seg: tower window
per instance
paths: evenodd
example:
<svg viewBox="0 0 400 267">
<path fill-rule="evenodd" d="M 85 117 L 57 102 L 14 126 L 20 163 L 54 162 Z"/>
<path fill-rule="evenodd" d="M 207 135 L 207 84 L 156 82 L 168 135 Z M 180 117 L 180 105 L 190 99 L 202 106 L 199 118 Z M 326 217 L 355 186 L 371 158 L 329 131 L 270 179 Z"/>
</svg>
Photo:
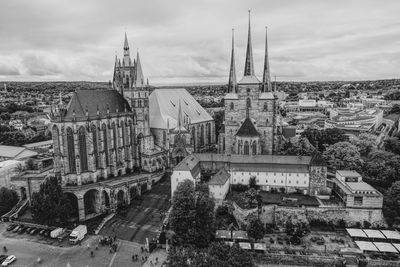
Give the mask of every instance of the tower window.
<svg viewBox="0 0 400 267">
<path fill-rule="evenodd" d="M 265 101 L 264 106 L 264 111 L 267 111 L 268 105 Z"/>
<path fill-rule="evenodd" d="M 247 108 L 250 108 L 251 106 L 251 102 L 250 98 L 247 98 L 246 103 Z"/>
<path fill-rule="evenodd" d="M 234 103 L 232 101 L 230 104 L 230 109 L 233 110 L 234 108 Z"/>
<path fill-rule="evenodd" d="M 249 96 L 250 92 L 250 88 L 247 88 L 247 93 Z"/>
</svg>

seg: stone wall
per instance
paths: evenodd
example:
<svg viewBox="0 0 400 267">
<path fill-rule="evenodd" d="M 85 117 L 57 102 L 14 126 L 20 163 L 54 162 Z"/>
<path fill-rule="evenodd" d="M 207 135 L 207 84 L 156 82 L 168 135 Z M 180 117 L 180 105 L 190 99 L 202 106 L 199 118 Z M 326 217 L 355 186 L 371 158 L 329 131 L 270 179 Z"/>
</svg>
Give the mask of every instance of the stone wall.
<svg viewBox="0 0 400 267">
<path fill-rule="evenodd" d="M 354 225 L 358 222 L 362 223 L 364 220 L 369 222 L 374 226 L 385 226 L 386 224 L 383 215 L 382 210 L 378 209 L 361 209 L 338 207 L 286 207 L 274 205 L 267 205 L 262 207 L 262 212 L 260 215 L 260 219 L 265 223 L 269 224 L 284 225 L 288 217 L 305 217 L 308 221 L 315 220 L 319 220 L 328 222 L 330 221 L 336 224 L 339 221 L 343 219 L 348 225 Z M 233 214 L 239 223 L 247 224 L 246 218 L 253 214 L 257 215 L 257 209 L 250 209 L 248 210 L 242 209 L 234 202 L 234 210 Z"/>
</svg>

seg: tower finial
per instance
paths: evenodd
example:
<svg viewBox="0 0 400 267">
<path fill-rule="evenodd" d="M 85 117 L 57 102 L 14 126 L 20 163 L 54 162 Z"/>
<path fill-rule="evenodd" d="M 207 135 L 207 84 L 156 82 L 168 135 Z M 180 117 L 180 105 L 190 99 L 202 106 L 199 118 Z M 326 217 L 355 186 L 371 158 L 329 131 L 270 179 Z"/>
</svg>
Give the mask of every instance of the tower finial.
<svg viewBox="0 0 400 267">
<path fill-rule="evenodd" d="M 236 93 L 236 89 L 237 85 L 236 80 L 235 59 L 234 52 L 234 29 L 232 29 L 232 46 L 231 59 L 231 63 L 229 76 L 228 89 L 228 93 Z"/>
<path fill-rule="evenodd" d="M 244 72 L 244 76 L 255 76 L 254 71 L 254 66 L 252 50 L 251 32 L 251 28 L 250 11 L 249 9 L 249 15 L 248 34 L 248 38 L 246 56 L 245 67 Z"/>
<path fill-rule="evenodd" d="M 266 31 L 265 48 L 265 58 L 264 63 L 263 78 L 262 91 L 265 92 L 270 92 L 271 90 L 271 81 L 269 64 L 268 49 L 268 41 L 267 30 L 267 26 L 265 27 Z"/>
</svg>

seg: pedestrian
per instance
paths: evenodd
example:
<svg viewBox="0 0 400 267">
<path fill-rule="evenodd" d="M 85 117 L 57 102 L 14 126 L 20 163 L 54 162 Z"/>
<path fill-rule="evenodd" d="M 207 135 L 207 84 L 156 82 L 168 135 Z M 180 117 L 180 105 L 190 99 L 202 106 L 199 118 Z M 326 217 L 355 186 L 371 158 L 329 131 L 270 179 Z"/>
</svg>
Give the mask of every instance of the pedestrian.
<svg viewBox="0 0 400 267">
<path fill-rule="evenodd" d="M 150 265 L 153 266 L 153 262 L 151 261 L 150 260 Z"/>
<path fill-rule="evenodd" d="M 137 261 L 138 259 L 138 255 L 136 253 L 135 257 Z"/>
<path fill-rule="evenodd" d="M 156 263 L 158 263 L 158 257 L 156 257 Z"/>
<path fill-rule="evenodd" d="M 132 261 L 135 261 L 135 255 L 132 255 Z"/>
</svg>

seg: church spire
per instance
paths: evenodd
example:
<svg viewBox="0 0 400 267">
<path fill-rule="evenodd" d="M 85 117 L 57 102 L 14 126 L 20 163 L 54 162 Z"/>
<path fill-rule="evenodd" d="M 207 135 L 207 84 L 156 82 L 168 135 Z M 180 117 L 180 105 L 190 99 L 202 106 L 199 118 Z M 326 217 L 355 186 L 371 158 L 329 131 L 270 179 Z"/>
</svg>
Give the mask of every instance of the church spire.
<svg viewBox="0 0 400 267">
<path fill-rule="evenodd" d="M 244 72 L 244 76 L 255 76 L 254 71 L 254 66 L 252 50 L 251 33 L 250 14 L 250 9 L 249 12 L 249 16 L 248 35 L 248 39 L 246 55 L 245 67 Z"/>
<path fill-rule="evenodd" d="M 118 59 L 116 54 L 115 57 L 114 71 L 113 76 L 113 88 L 115 89 L 118 87 L 116 86 L 117 80 L 117 73 Z"/>
<path fill-rule="evenodd" d="M 126 31 L 125 33 L 125 37 L 123 50 L 124 50 L 123 66 L 124 65 L 129 65 L 130 63 L 130 59 L 129 46 Z"/>
<path fill-rule="evenodd" d="M 236 93 L 236 89 L 237 85 L 236 78 L 235 61 L 234 48 L 234 29 L 232 29 L 232 46 L 231 59 L 231 63 L 229 76 L 228 89 L 228 93 Z"/>
<path fill-rule="evenodd" d="M 271 90 L 271 82 L 270 71 L 269 62 L 268 51 L 268 47 L 267 26 L 266 28 L 266 32 L 265 49 L 265 58 L 264 65 L 263 76 L 262 91 L 265 92 L 270 92 Z"/>
<path fill-rule="evenodd" d="M 136 79 L 135 82 L 136 87 L 144 87 L 145 83 L 142 69 L 139 56 L 139 52 L 137 51 L 136 67 L 135 70 L 136 73 L 135 78 Z"/>
</svg>

